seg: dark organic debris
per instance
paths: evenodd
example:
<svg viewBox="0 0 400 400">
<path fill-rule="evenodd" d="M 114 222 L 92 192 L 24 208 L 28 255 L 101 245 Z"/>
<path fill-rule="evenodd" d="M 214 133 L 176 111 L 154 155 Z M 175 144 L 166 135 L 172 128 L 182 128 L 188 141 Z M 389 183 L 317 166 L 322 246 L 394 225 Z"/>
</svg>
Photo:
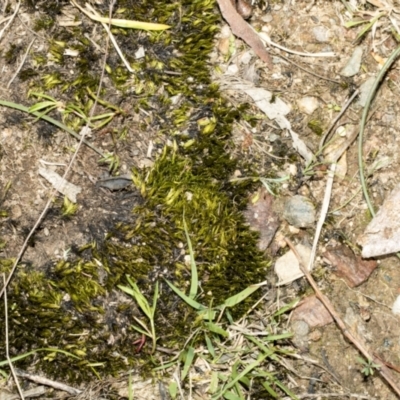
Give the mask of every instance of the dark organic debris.
<svg viewBox="0 0 400 400">
<path fill-rule="evenodd" d="M 261 188 L 256 194 L 252 196 L 245 214 L 246 221 L 249 223 L 251 229 L 259 232 L 260 237 L 258 243 L 258 247 L 261 251 L 265 251 L 269 246 L 279 226 L 279 218 L 273 209 L 273 196 L 267 192 L 265 188 Z"/>
</svg>

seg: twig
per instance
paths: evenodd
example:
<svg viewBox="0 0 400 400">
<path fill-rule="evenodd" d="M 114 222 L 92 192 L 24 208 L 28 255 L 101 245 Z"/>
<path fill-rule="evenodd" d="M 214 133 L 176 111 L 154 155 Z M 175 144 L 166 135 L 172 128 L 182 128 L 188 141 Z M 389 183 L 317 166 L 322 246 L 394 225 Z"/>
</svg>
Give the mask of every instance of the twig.
<svg viewBox="0 0 400 400">
<path fill-rule="evenodd" d="M 305 57 L 334 57 L 337 55 L 333 52 L 309 53 L 297 52 L 299 51 L 292 50 L 273 42 L 272 41 L 268 35 L 264 32 L 257 33 L 259 37 L 260 37 L 262 41 L 269 45 L 277 48 L 286 52 L 287 53 Z"/>
<path fill-rule="evenodd" d="M 379 365 L 378 371 L 397 395 L 400 396 L 400 389 L 396 384 L 389 369 L 379 361 L 379 359 L 369 352 L 366 345 L 360 337 L 356 337 L 354 333 L 349 331 L 343 321 L 337 313 L 329 299 L 322 293 L 310 273 L 304 265 L 300 256 L 293 244 L 288 238 L 284 239 L 298 260 L 300 269 L 315 292 L 317 297 L 329 312 L 344 335 L 360 352 L 367 360 L 372 360 L 373 363 Z"/>
<path fill-rule="evenodd" d="M 341 145 L 336 148 L 334 153 L 331 158 L 331 164 L 329 169 L 328 174 L 325 193 L 319 219 L 317 225 L 314 237 L 312 249 L 308 266 L 308 270 L 311 271 L 313 267 L 318 245 L 319 239 L 326 216 L 327 215 L 330 201 L 334 178 L 335 173 L 337 165 L 337 162 L 346 150 L 350 144 L 354 141 L 357 135 L 357 131 L 355 129 L 352 134 Z M 346 105 L 345 110 L 350 105 L 350 100 Z M 351 100 L 354 100 L 355 96 L 353 94 Z"/>
<path fill-rule="evenodd" d="M 21 399 L 25 399 L 17 377 L 16 372 L 14 369 L 9 353 L 9 336 L 8 315 L 8 310 L 7 291 L 5 291 L 4 296 L 5 318 L 5 337 L 6 353 L 6 357 L 18 391 L 19 395 Z M 5 275 L 3 272 L 2 276 L 3 282 L 4 287 L 5 285 Z"/>
<path fill-rule="evenodd" d="M 20 7 L 21 2 L 19 1 L 17 5 L 14 13 L 10 18 L 6 25 L 4 27 L 0 32 L 0 41 L 2 37 L 2 36 L 5 31 L 11 24 L 18 12 Z"/>
<path fill-rule="evenodd" d="M 359 93 L 359 89 L 357 89 L 352 95 L 345 105 L 341 108 L 341 110 L 322 137 L 319 146 L 320 151 L 323 148 L 325 140 L 326 140 L 328 136 L 335 126 L 342 116 L 343 116 L 347 109 Z"/>
<path fill-rule="evenodd" d="M 332 82 L 336 84 L 340 84 L 341 82 L 334 79 L 329 78 L 318 74 L 308 69 L 301 66 L 296 62 L 280 54 L 277 53 L 273 54 L 277 57 L 281 58 L 307 73 L 316 77 L 327 81 Z"/>
<path fill-rule="evenodd" d="M 55 381 L 49 379 L 38 375 L 28 373 L 24 371 L 17 369 L 16 370 L 16 374 L 21 377 L 27 379 L 28 379 L 33 382 L 37 383 L 51 387 L 55 389 L 64 391 L 72 395 L 77 395 L 82 393 L 83 391 L 72 387 L 68 385 Z"/>
<path fill-rule="evenodd" d="M 36 38 L 33 38 L 28 47 L 18 68 L 17 69 L 17 70 L 8 83 L 6 87 L 7 87 L 8 90 L 10 86 L 13 81 L 19 73 L 24 64 L 30 50 Z"/>
</svg>

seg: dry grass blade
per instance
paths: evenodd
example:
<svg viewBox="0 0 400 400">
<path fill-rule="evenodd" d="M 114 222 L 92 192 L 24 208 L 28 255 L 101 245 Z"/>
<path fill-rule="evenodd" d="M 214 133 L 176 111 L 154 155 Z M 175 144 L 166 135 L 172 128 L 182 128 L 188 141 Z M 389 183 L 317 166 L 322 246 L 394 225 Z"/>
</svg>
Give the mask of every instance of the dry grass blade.
<svg viewBox="0 0 400 400">
<path fill-rule="evenodd" d="M 87 10 L 80 6 L 75 0 L 71 0 L 71 3 L 92 20 L 106 24 L 111 24 L 109 25 L 125 28 L 142 30 L 153 31 L 159 31 L 171 28 L 170 26 L 165 24 L 152 23 L 119 19 L 112 18 L 106 17 L 102 17 L 88 4 L 86 4 Z"/>
<path fill-rule="evenodd" d="M 19 394 L 21 399 L 24 399 L 24 396 L 22 390 L 20 386 L 19 381 L 9 354 L 9 338 L 8 331 L 9 333 L 8 320 L 8 310 L 7 291 L 5 291 L 4 293 L 4 297 L 5 319 L 5 328 L 6 350 L 6 357 L 11 371 Z M 5 286 L 6 281 L 4 272 L 2 275 L 3 285 Z"/>
</svg>

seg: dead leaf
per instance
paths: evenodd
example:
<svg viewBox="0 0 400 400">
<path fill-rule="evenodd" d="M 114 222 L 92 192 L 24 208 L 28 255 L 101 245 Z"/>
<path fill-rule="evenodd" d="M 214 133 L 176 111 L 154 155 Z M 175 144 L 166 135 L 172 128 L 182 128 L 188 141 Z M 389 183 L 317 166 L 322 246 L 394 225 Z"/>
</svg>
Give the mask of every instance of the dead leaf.
<svg viewBox="0 0 400 400">
<path fill-rule="evenodd" d="M 324 326 L 333 322 L 333 319 L 331 315 L 325 307 L 317 297 L 314 295 L 304 299 L 297 307 L 293 312 L 292 316 L 292 320 L 301 320 L 305 322 L 312 328 L 320 326 Z"/>
<path fill-rule="evenodd" d="M 231 27 L 233 34 L 244 40 L 253 50 L 261 60 L 265 62 L 270 69 L 272 69 L 272 62 L 271 58 L 266 49 L 263 43 L 257 34 L 249 24 L 241 17 L 232 4 L 230 0 L 217 0 L 223 17 Z"/>
<path fill-rule="evenodd" d="M 332 265 L 334 274 L 344 279 L 350 287 L 356 287 L 366 281 L 377 266 L 377 262 L 374 260 L 364 260 L 360 257 L 355 255 L 351 249 L 343 245 L 329 248 L 323 254 L 324 258 Z"/>
<path fill-rule="evenodd" d="M 267 192 L 265 188 L 261 188 L 256 194 L 252 196 L 253 201 L 250 202 L 244 214 L 246 220 L 249 224 L 251 229 L 259 232 L 260 237 L 258 243 L 258 247 L 261 251 L 265 251 L 270 244 L 279 226 L 279 218 L 273 209 L 273 196 Z"/>
</svg>

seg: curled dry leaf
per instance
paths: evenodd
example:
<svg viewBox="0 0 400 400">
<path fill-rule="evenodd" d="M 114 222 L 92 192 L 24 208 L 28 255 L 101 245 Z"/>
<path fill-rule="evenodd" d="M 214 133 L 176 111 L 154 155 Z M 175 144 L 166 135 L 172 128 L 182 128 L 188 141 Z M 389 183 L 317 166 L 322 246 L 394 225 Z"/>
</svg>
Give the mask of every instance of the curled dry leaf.
<svg viewBox="0 0 400 400">
<path fill-rule="evenodd" d="M 269 68 L 272 68 L 272 62 L 271 58 L 266 49 L 262 41 L 257 34 L 253 29 L 243 18 L 238 12 L 232 4 L 231 0 L 218 0 L 219 7 L 221 11 L 223 17 L 231 27 L 233 34 L 237 36 L 246 42 L 253 50 L 260 59 L 266 63 Z"/>
</svg>

